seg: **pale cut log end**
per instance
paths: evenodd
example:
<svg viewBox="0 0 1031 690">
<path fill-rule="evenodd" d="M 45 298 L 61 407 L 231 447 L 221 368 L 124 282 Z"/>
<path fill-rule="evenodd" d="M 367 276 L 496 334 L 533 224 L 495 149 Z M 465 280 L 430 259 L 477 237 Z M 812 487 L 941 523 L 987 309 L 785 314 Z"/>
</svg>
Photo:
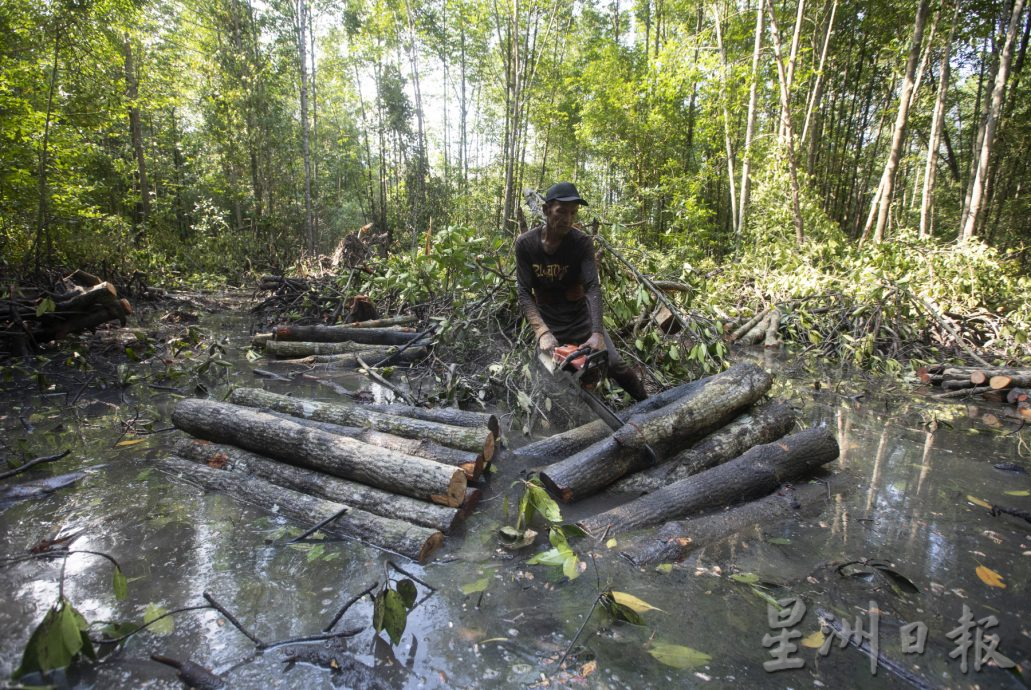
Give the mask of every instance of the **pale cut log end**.
<svg viewBox="0 0 1031 690">
<path fill-rule="evenodd" d="M 482 455 L 483 461 L 485 463 L 490 463 L 494 457 L 496 448 L 494 432 L 491 432 L 487 434 L 484 444 Z"/>
<path fill-rule="evenodd" d="M 127 299 L 123 298 L 119 300 L 119 302 L 123 310 L 125 315 L 128 316 L 134 314 L 133 309 L 130 303 Z"/>
<path fill-rule="evenodd" d="M 426 541 L 423 545 L 418 554 L 417 561 L 424 564 L 434 552 L 444 544 L 444 534 L 436 530 Z"/>
<path fill-rule="evenodd" d="M 917 370 L 916 374 L 919 379 L 923 384 L 927 385 L 931 383 L 931 375 L 928 367 L 922 367 Z"/>
<path fill-rule="evenodd" d="M 984 385 L 989 378 L 985 372 L 981 370 L 977 370 L 970 374 L 970 380 L 975 386 L 979 386 Z"/>
<path fill-rule="evenodd" d="M 991 377 L 989 384 L 993 390 L 1001 390 L 1010 387 L 1012 380 L 1011 376 L 1000 375 Z"/>
</svg>

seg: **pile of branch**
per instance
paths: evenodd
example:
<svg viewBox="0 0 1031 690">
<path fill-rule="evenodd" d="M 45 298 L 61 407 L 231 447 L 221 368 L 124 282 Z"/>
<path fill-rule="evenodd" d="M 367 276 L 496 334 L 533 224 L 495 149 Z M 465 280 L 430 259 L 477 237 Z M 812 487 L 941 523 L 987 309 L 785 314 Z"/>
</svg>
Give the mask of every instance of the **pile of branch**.
<svg viewBox="0 0 1031 690">
<path fill-rule="evenodd" d="M 766 496 L 788 482 L 811 473 L 838 456 L 838 444 L 828 430 L 822 427 L 789 434 L 796 422 L 793 409 L 781 400 L 762 400 L 772 385 L 772 377 L 760 367 L 745 362 L 716 375 L 674 388 L 629 408 L 622 416 L 624 425 L 614 432 L 598 421 L 523 447 L 515 452 L 528 458 L 562 458 L 539 470 L 542 484 L 564 502 L 576 501 L 600 491 L 636 498 L 578 523 L 588 532 L 597 536 L 656 525 Z M 774 502 L 769 502 L 774 517 Z"/>
<path fill-rule="evenodd" d="M 452 409 L 411 408 L 403 405 L 365 406 L 304 400 L 247 388 L 234 390 L 228 402 L 191 399 L 180 402 L 171 417 L 175 426 L 193 436 L 177 440 L 171 456 L 158 463 L 163 470 L 209 490 L 217 490 L 331 535 L 352 539 L 422 562 L 443 543 L 444 536 L 479 502 L 480 489 L 472 487 L 495 457 L 498 420 L 492 415 Z"/>
<path fill-rule="evenodd" d="M 1031 422 L 1031 369 L 1022 369 L 958 366 L 940 364 L 918 369 L 917 376 L 923 384 L 940 387 L 944 392 L 935 396 L 940 399 L 963 398 L 976 395 L 989 402 L 1004 403 L 1015 406 L 1013 416 Z"/>
<path fill-rule="evenodd" d="M 50 290 L 30 288 L 19 290 L 12 289 L 6 300 L 0 303 L 0 334 L 11 352 L 26 353 L 37 345 L 96 327 L 109 321 L 118 320 L 123 327 L 133 310 L 127 299 L 120 298 L 114 285 L 84 271 L 78 270 L 63 278 Z"/>
</svg>

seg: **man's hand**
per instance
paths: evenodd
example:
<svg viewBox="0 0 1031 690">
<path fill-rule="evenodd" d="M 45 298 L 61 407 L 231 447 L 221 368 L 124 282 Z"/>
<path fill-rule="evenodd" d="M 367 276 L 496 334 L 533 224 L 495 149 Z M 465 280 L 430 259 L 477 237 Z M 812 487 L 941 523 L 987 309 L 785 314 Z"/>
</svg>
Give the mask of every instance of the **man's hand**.
<svg viewBox="0 0 1031 690">
<path fill-rule="evenodd" d="M 538 346 L 541 351 L 550 353 L 555 348 L 558 346 L 558 342 L 554 335 L 549 330 L 538 338 Z"/>
<path fill-rule="evenodd" d="M 606 348 L 605 342 L 603 333 L 596 332 L 591 334 L 590 338 L 579 347 L 589 347 L 595 351 L 605 350 Z"/>
</svg>

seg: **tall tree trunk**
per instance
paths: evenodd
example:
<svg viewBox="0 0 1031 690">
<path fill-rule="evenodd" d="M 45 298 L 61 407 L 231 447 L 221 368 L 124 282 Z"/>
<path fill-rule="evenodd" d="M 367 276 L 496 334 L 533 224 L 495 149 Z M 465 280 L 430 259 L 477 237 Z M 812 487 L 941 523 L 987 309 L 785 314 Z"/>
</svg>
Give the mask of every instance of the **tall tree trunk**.
<svg viewBox="0 0 1031 690">
<path fill-rule="evenodd" d="M 806 114 L 800 139 L 800 145 L 806 141 L 810 128 L 813 112 L 819 109 L 823 92 L 824 78 L 824 70 L 830 42 L 832 36 L 838 0 L 832 0 L 832 4 L 817 71 L 816 80 L 807 105 Z"/>
<path fill-rule="evenodd" d="M 950 30 L 944 46 L 939 66 L 939 82 L 932 114 L 932 120 L 928 145 L 920 214 L 919 237 L 924 238 L 930 237 L 932 232 L 931 219 L 932 202 L 937 170 L 937 160 L 944 118 L 945 102 L 950 76 L 950 60 L 951 46 L 958 20 L 958 3 L 956 3 Z"/>
<path fill-rule="evenodd" d="M 150 216 L 150 196 L 146 169 L 143 140 L 141 114 L 138 102 L 138 77 L 132 49 L 131 39 L 127 34 L 123 37 L 125 92 L 128 103 L 128 115 L 131 144 L 136 165 L 136 186 L 138 195 L 133 216 L 134 240 L 138 245 L 143 239 L 143 225 Z"/>
<path fill-rule="evenodd" d="M 876 222 L 873 231 L 873 241 L 880 244 L 883 240 L 894 189 L 897 169 L 902 151 L 906 126 L 914 88 L 916 67 L 919 59 L 929 4 L 927 0 L 920 0 L 917 11 L 914 29 L 899 99 L 899 105 L 887 161 L 882 175 L 879 192 L 880 196 Z M 863 232 L 866 236 L 868 229 Z"/>
<path fill-rule="evenodd" d="M 801 211 L 800 202 L 800 193 L 795 156 L 793 128 L 791 119 L 789 89 L 775 14 L 772 0 L 765 0 L 767 11 L 769 15 L 776 67 L 780 84 L 780 95 L 786 146 L 784 154 L 787 159 L 791 188 L 791 196 L 796 244 L 800 245 L 804 244 L 804 222 Z"/>
<path fill-rule="evenodd" d="M 712 8 L 718 48 L 721 59 L 721 97 L 724 125 L 724 133 L 727 162 L 727 175 L 730 201 L 729 208 L 732 226 L 736 241 L 740 239 L 741 230 L 736 207 L 737 193 L 736 195 L 734 168 L 734 156 L 731 138 L 731 127 L 729 111 L 727 103 L 728 96 L 727 91 L 728 72 L 726 51 L 722 40 L 721 19 L 719 13 L 718 6 L 714 4 Z"/>
<path fill-rule="evenodd" d="M 764 13 L 762 7 L 757 7 L 756 12 L 756 20 L 749 94 L 749 100 L 741 175 L 741 186 L 738 216 L 739 229 L 742 233 L 746 227 L 747 209 L 749 201 L 750 181 L 750 158 L 756 113 L 759 60 L 761 49 Z"/>
<path fill-rule="evenodd" d="M 805 5 L 805 0 L 798 0 L 796 11 L 796 20 L 794 25 L 791 46 L 787 65 L 786 80 L 789 107 L 790 106 L 794 75 L 803 20 Z M 779 130 L 779 139 L 782 145 L 786 145 L 786 115 L 782 112 Z"/>
<path fill-rule="evenodd" d="M 1015 0 L 1009 22 L 992 93 L 989 113 L 984 128 L 984 134 L 975 172 L 970 185 L 970 204 L 960 234 L 960 240 L 965 242 L 972 238 L 981 213 L 984 192 L 996 130 L 1004 102 L 1006 85 L 1013 52 L 1013 46 L 1024 6 L 1024 0 Z"/>
<path fill-rule="evenodd" d="M 310 127 L 308 109 L 308 93 L 307 30 L 307 0 L 295 0 L 296 42 L 298 52 L 298 62 L 300 82 L 300 111 L 303 165 L 304 169 L 304 233 L 307 252 L 313 256 L 316 249 L 316 240 L 313 214 L 312 195 L 312 170 L 310 144 Z"/>
</svg>

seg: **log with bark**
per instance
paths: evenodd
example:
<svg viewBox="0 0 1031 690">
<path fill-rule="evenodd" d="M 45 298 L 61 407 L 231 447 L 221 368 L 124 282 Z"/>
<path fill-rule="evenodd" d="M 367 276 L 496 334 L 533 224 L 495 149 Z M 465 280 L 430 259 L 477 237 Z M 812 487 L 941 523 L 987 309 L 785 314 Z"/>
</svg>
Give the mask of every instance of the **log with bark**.
<svg viewBox="0 0 1031 690">
<path fill-rule="evenodd" d="M 409 438 L 425 438 L 449 447 L 482 454 L 486 463 L 494 459 L 494 433 L 486 427 L 477 429 L 414 419 L 379 413 L 356 404 L 340 402 L 319 402 L 312 400 L 302 400 L 254 388 L 238 388 L 229 395 L 230 402 L 249 407 L 264 407 L 296 417 L 346 426 L 361 426 Z"/>
<path fill-rule="evenodd" d="M 358 328 L 351 326 L 319 326 L 281 325 L 274 329 L 274 337 L 278 341 L 333 342 L 339 342 L 348 341 L 365 344 L 394 345 L 403 345 L 422 336 L 413 329 L 369 328 Z"/>
<path fill-rule="evenodd" d="M 301 400 L 252 388 L 238 388 L 231 393 L 229 399 L 232 403 L 249 407 L 266 408 L 298 417 L 348 426 L 362 426 L 408 438 L 425 439 L 451 447 L 482 454 L 487 463 L 493 458 L 495 447 L 493 432 L 486 428 L 463 427 L 391 415 L 367 409 L 363 406 L 346 403 L 331 403 Z"/>
<path fill-rule="evenodd" d="M 416 322 L 417 318 L 413 315 L 399 315 L 399 316 L 376 319 L 372 319 L 361 321 L 354 321 L 347 323 L 350 328 L 384 328 L 398 326 L 406 326 Z"/>
<path fill-rule="evenodd" d="M 757 313 L 732 332 L 728 340 L 731 342 L 736 342 L 751 331 L 768 315 L 770 308 L 768 307 Z"/>
<path fill-rule="evenodd" d="M 766 334 L 769 329 L 769 325 L 772 319 L 773 310 L 769 310 L 764 318 L 759 321 L 756 325 L 742 336 L 737 342 L 742 345 L 749 346 L 755 345 L 764 340 Z"/>
<path fill-rule="evenodd" d="M 389 346 L 382 348 L 378 346 L 365 346 L 377 348 L 375 350 L 336 354 L 312 355 L 296 359 L 285 359 L 271 360 L 270 364 L 285 366 L 300 366 L 308 368 L 331 369 L 339 369 L 358 368 L 362 367 L 364 362 L 370 366 L 386 366 L 391 364 L 417 362 L 425 358 L 429 351 L 424 347 L 414 347 L 403 350 L 397 347 Z"/>
<path fill-rule="evenodd" d="M 753 364 L 745 363 L 709 378 L 690 393 L 666 406 L 650 412 L 634 415 L 616 432 L 567 458 L 544 468 L 540 473 L 541 482 L 555 495 L 565 502 L 576 501 L 603 489 L 627 474 L 644 469 L 653 461 L 644 450 L 646 444 L 660 457 L 679 450 L 687 443 L 723 425 L 741 410 L 765 395 L 773 381 L 768 373 Z"/>
<path fill-rule="evenodd" d="M 10 296 L 0 307 L 0 338 L 5 335 L 22 343 L 42 343 L 61 338 L 70 334 L 94 328 L 109 321 L 118 320 L 123 327 L 133 310 L 129 302 L 120 298 L 114 285 L 82 271 L 78 271 L 61 280 L 55 291 L 31 290 L 32 298 Z"/>
<path fill-rule="evenodd" d="M 309 428 L 295 422 L 242 406 L 205 400 L 188 399 L 179 402 L 171 417 L 175 426 L 199 438 L 233 445 L 272 457 L 278 460 L 324 472 L 393 492 L 457 508 L 464 499 L 467 482 L 465 474 L 461 469 L 402 453 L 381 448 L 317 429 Z"/>
<path fill-rule="evenodd" d="M 419 562 L 425 562 L 433 551 L 443 543 L 443 534 L 437 530 L 374 514 L 337 502 L 328 500 L 276 485 L 267 481 L 239 473 L 217 469 L 181 458 L 171 456 L 158 461 L 158 467 L 169 474 L 209 490 L 220 491 L 265 510 L 276 505 L 276 513 L 287 517 L 307 527 L 313 527 L 326 520 L 333 519 L 319 529 L 324 533 L 354 540 L 401 555 Z"/>
<path fill-rule="evenodd" d="M 591 535 L 623 532 L 664 522 L 743 500 L 750 500 L 768 493 L 784 482 L 809 473 L 836 458 L 839 452 L 837 442 L 827 428 L 821 427 L 792 434 L 773 443 L 756 446 L 735 459 L 662 488 L 635 500 L 581 521 L 580 526 Z"/>
<path fill-rule="evenodd" d="M 519 457 L 555 460 L 569 456 L 606 437 L 611 434 L 611 429 L 603 420 L 596 420 L 591 422 L 528 444 L 512 451 L 515 456 Z M 685 383 L 656 394 L 617 413 L 618 417 L 624 422 L 633 415 L 658 409 L 689 393 L 702 385 L 705 379 L 697 381 Z"/>
<path fill-rule="evenodd" d="M 779 348 L 782 343 L 779 337 L 780 317 L 779 309 L 775 308 L 771 310 L 767 329 L 764 335 L 764 347 L 769 348 Z"/>
<path fill-rule="evenodd" d="M 265 343 L 265 351 L 267 355 L 281 359 L 296 359 L 313 355 L 335 355 L 353 353 L 368 353 L 372 356 L 388 354 L 396 350 L 396 346 L 363 344 L 349 341 L 337 342 L 315 342 L 270 340 Z"/>
<path fill-rule="evenodd" d="M 263 408 L 262 412 L 286 419 L 310 428 L 316 428 L 329 433 L 356 439 L 362 442 L 390 450 L 425 458 L 443 464 L 461 468 L 469 480 L 478 480 L 487 464 L 482 454 L 448 447 L 425 439 L 407 438 L 386 433 L 363 427 L 346 426 L 299 417 Z"/>
<path fill-rule="evenodd" d="M 788 433 L 794 426 L 796 419 L 794 411 L 788 403 L 780 400 L 771 400 L 741 414 L 730 423 L 716 430 L 689 448 L 682 451 L 655 467 L 627 476 L 609 487 L 608 491 L 614 493 L 648 493 L 737 457 L 753 446 L 772 442 Z"/>
<path fill-rule="evenodd" d="M 989 383 L 990 388 L 994 390 L 1004 390 L 1012 388 L 1024 388 L 1031 387 L 1031 371 L 1026 374 L 1001 374 L 991 376 Z"/>
<path fill-rule="evenodd" d="M 765 497 L 723 510 L 680 521 L 668 522 L 655 534 L 633 543 L 620 553 L 634 565 L 641 566 L 657 563 L 669 563 L 681 561 L 692 551 L 722 540 L 755 525 L 768 524 L 796 515 L 804 514 L 808 516 L 816 514 L 826 506 L 828 501 L 828 485 L 823 482 L 811 482 L 782 488 Z"/>
<path fill-rule="evenodd" d="M 365 408 L 373 411 L 428 421 L 437 422 L 454 426 L 489 429 L 496 438 L 500 438 L 500 427 L 498 418 L 494 415 L 489 413 L 462 410 L 458 408 L 448 407 L 427 408 L 395 403 L 387 404 L 365 404 Z"/>
<path fill-rule="evenodd" d="M 217 469 L 230 470 L 253 476 L 283 487 L 347 505 L 376 514 L 431 528 L 446 533 L 461 519 L 460 508 L 444 506 L 397 494 L 320 472 L 277 461 L 262 455 L 230 445 L 188 437 L 178 439 L 173 445 L 174 455 Z"/>
</svg>

